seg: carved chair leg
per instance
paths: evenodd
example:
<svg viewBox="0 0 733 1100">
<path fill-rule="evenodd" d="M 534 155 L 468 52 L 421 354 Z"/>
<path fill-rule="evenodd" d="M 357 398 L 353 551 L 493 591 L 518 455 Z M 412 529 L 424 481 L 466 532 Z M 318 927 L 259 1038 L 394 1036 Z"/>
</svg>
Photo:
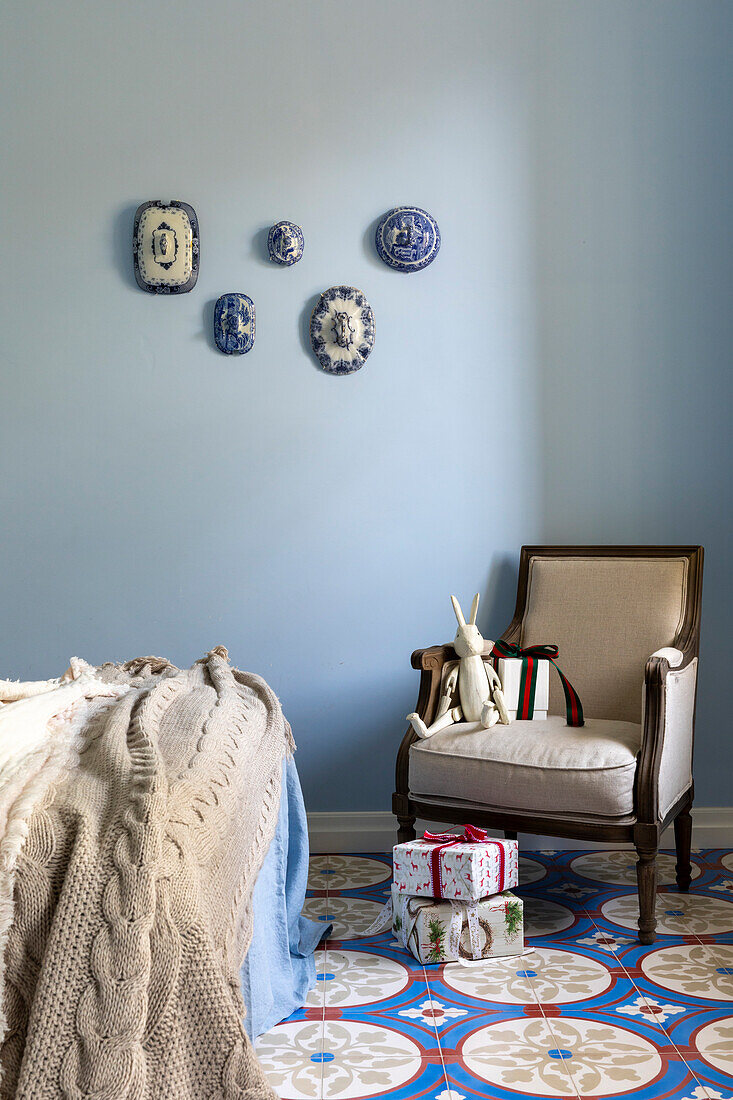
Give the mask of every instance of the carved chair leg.
<svg viewBox="0 0 733 1100">
<path fill-rule="evenodd" d="M 398 816 L 398 843 L 404 843 L 416 839 L 416 831 L 414 827 L 416 819 L 414 816 Z"/>
<path fill-rule="evenodd" d="M 692 819 L 689 808 L 680 813 L 674 821 L 674 828 L 677 860 L 676 865 L 676 879 L 679 891 L 688 893 L 691 881 L 691 858 Z"/>
<path fill-rule="evenodd" d="M 517 840 L 517 831 L 504 830 L 504 838 L 507 840 Z"/>
<path fill-rule="evenodd" d="M 656 938 L 656 919 L 655 912 L 657 885 L 657 876 L 656 863 L 657 847 L 643 848 L 637 844 L 638 861 L 636 866 L 639 902 L 639 937 L 640 943 L 646 945 L 654 943 Z"/>
</svg>

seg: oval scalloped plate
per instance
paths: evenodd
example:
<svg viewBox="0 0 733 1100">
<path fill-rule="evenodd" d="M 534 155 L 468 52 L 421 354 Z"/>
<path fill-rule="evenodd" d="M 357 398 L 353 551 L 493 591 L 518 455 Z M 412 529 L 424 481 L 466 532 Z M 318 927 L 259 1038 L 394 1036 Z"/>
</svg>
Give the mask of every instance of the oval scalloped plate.
<svg viewBox="0 0 733 1100">
<path fill-rule="evenodd" d="M 347 286 L 334 286 L 323 292 L 312 313 L 310 328 L 312 346 L 322 368 L 329 373 L 341 375 L 352 373 L 361 368 L 373 348 L 375 337 L 375 324 L 373 312 L 364 294 L 356 288 Z"/>
</svg>

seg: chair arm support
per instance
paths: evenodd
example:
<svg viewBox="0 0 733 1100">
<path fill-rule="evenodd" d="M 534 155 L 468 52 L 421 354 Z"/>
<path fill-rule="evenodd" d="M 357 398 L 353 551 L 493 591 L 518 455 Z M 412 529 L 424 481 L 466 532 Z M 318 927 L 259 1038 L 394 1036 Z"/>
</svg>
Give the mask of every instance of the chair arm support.
<svg viewBox="0 0 733 1100">
<path fill-rule="evenodd" d="M 437 706 L 443 667 L 448 660 L 456 659 L 455 651 L 451 645 L 445 644 L 414 651 L 411 658 L 412 667 L 421 672 L 418 698 L 415 710 L 428 725 Z M 417 739 L 417 735 L 410 725 L 404 735 L 398 751 L 395 770 L 395 792 L 393 796 L 393 812 L 399 815 L 407 816 L 407 798 L 409 787 L 409 750 L 412 743 Z"/>
<path fill-rule="evenodd" d="M 660 821 L 659 780 L 666 734 L 669 726 L 668 703 L 668 677 L 672 669 L 674 678 L 696 661 L 696 653 L 692 648 L 684 649 L 666 647 L 653 653 L 646 662 L 644 678 L 644 699 L 641 746 L 637 764 L 635 794 L 637 819 L 641 822 L 654 823 Z M 692 735 L 690 727 L 690 744 Z"/>
</svg>

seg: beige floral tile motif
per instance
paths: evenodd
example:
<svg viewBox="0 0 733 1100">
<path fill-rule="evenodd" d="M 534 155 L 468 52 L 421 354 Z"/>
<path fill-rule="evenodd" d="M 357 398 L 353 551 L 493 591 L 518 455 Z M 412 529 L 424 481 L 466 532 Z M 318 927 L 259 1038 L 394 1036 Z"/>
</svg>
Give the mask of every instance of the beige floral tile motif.
<svg viewBox="0 0 733 1100">
<path fill-rule="evenodd" d="M 534 1018 L 513 1022 L 522 1033 L 522 1045 L 518 1045 L 505 1024 L 490 1025 L 470 1035 L 463 1045 L 463 1060 L 471 1072 L 492 1084 L 536 1097 L 568 1096 L 575 1088 L 580 1096 L 612 1096 L 639 1088 L 658 1077 L 662 1067 L 661 1057 L 653 1045 L 635 1032 L 616 1026 L 584 1019 L 552 1018 L 550 1031 L 547 1020 Z M 572 1088 L 568 1088 L 568 1072 L 572 1079 Z"/>
<path fill-rule="evenodd" d="M 543 936 L 565 930 L 573 925 L 575 918 L 573 913 L 568 907 L 548 899 L 529 896 L 523 896 L 524 912 L 524 931 L 525 937 Z"/>
<path fill-rule="evenodd" d="M 325 1006 L 325 996 L 322 982 L 317 981 L 313 988 L 307 994 L 304 1004 L 305 1008 L 322 1010 Z M 318 970 L 320 956 L 325 956 L 325 952 L 320 950 L 316 952 L 316 969 Z"/>
<path fill-rule="evenodd" d="M 353 1100 L 365 1097 L 373 1098 L 404 1085 L 421 1071 L 420 1048 L 402 1032 L 360 1021 L 326 1020 L 323 1047 L 323 1100 Z"/>
<path fill-rule="evenodd" d="M 365 888 L 389 879 L 391 875 L 391 869 L 389 865 L 378 860 L 359 856 L 343 855 L 311 856 L 309 864 L 308 889 L 333 891 Z"/>
<path fill-rule="evenodd" d="M 539 948 L 525 960 L 525 971 L 530 980 L 535 996 L 539 1002 L 549 1004 L 573 1003 L 598 996 L 611 986 L 613 980 L 608 968 L 604 963 L 575 952 L 549 948 Z"/>
<path fill-rule="evenodd" d="M 394 997 L 408 986 L 410 979 L 410 972 L 406 966 L 390 958 L 365 952 L 328 948 L 327 952 L 318 952 L 316 956 L 317 986 L 323 989 L 328 1007 L 351 1007 L 371 1004 Z"/>
<path fill-rule="evenodd" d="M 733 902 L 722 898 L 713 898 L 700 894 L 684 894 L 673 891 L 658 894 L 656 906 L 657 933 L 672 935 L 714 935 L 733 931 Z M 602 905 L 601 910 L 605 919 L 623 927 L 636 929 L 639 915 L 637 893 L 614 897 Z"/>
<path fill-rule="evenodd" d="M 519 885 L 525 885 L 546 878 L 547 872 L 546 868 L 540 862 L 524 856 L 519 856 Z"/>
<path fill-rule="evenodd" d="M 444 967 L 442 980 L 444 984 L 467 996 L 485 1001 L 507 1004 L 534 1004 L 535 999 L 529 979 L 524 970 L 534 964 L 536 952 L 519 959 L 512 960 L 492 959 L 484 960 L 481 966 L 465 967 L 458 963 L 449 963 Z"/>
<path fill-rule="evenodd" d="M 445 983 L 466 995 L 483 1000 L 510 1003 L 534 1004 L 536 1000 L 550 1004 L 572 1003 L 598 996 L 612 985 L 612 978 L 607 967 L 601 963 L 578 953 L 550 948 L 537 948 L 530 954 L 515 960 L 489 959 L 485 966 L 474 968 L 451 964 L 445 967 L 443 977 Z"/>
<path fill-rule="evenodd" d="M 305 916 L 323 923 L 333 923 L 334 927 L 331 938 L 337 940 L 357 939 L 363 937 L 367 928 L 372 924 L 383 909 L 383 903 L 364 898 L 335 896 L 328 898 L 328 905 L 325 898 L 307 898 L 302 911 Z"/>
<path fill-rule="evenodd" d="M 598 882 L 632 886 L 636 886 L 636 852 L 629 850 L 588 852 L 576 857 L 571 861 L 571 868 L 579 876 Z M 658 885 L 675 885 L 675 857 L 664 853 L 657 856 Z M 693 861 L 692 866 L 692 879 L 700 876 L 700 868 Z"/>
<path fill-rule="evenodd" d="M 733 880 L 726 879 L 710 887 L 713 891 L 724 893 L 733 896 Z"/>
<path fill-rule="evenodd" d="M 461 1049 L 462 1060 L 468 1071 L 480 1079 L 531 1097 L 568 1097 L 574 1093 L 568 1069 L 559 1050 L 554 1058 L 556 1044 L 545 1018 L 522 1019 L 507 1021 L 474 1031 L 466 1039 Z"/>
<path fill-rule="evenodd" d="M 733 871 L 733 852 L 729 852 L 724 855 L 721 859 L 721 863 L 729 870 Z"/>
<path fill-rule="evenodd" d="M 280 1024 L 256 1040 L 255 1050 L 270 1084 L 283 1100 L 319 1100 L 321 1093 L 323 1023 L 319 1020 L 315 1021 Z"/>
<path fill-rule="evenodd" d="M 710 1086 L 697 1085 L 681 1099 L 684 1100 L 733 1100 L 733 1093 L 728 1092 L 724 1094 Z"/>
<path fill-rule="evenodd" d="M 641 961 L 641 968 L 646 977 L 662 988 L 684 995 L 704 999 L 733 1001 L 733 945 L 717 945 L 713 948 L 700 944 L 661 948 L 646 954 Z"/>
<path fill-rule="evenodd" d="M 733 1016 L 716 1020 L 702 1028 L 695 1037 L 695 1044 L 703 1059 L 715 1068 L 725 1073 L 733 1075 Z"/>
</svg>

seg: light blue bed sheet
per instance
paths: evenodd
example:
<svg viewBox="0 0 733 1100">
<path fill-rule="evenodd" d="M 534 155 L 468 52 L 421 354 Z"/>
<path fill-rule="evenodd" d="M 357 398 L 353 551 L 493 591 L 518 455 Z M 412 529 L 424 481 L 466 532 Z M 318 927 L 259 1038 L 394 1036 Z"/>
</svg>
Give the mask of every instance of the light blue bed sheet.
<svg viewBox="0 0 733 1100">
<path fill-rule="evenodd" d="M 244 1023 L 251 1040 L 301 1008 L 316 979 L 314 953 L 320 939 L 330 933 L 332 926 L 311 921 L 301 915 L 307 884 L 309 850 L 306 814 L 297 770 L 292 759 L 284 761 L 282 789 L 277 829 L 254 887 L 253 898 L 253 939 L 240 972 L 241 986 L 247 1013 Z"/>
</svg>

